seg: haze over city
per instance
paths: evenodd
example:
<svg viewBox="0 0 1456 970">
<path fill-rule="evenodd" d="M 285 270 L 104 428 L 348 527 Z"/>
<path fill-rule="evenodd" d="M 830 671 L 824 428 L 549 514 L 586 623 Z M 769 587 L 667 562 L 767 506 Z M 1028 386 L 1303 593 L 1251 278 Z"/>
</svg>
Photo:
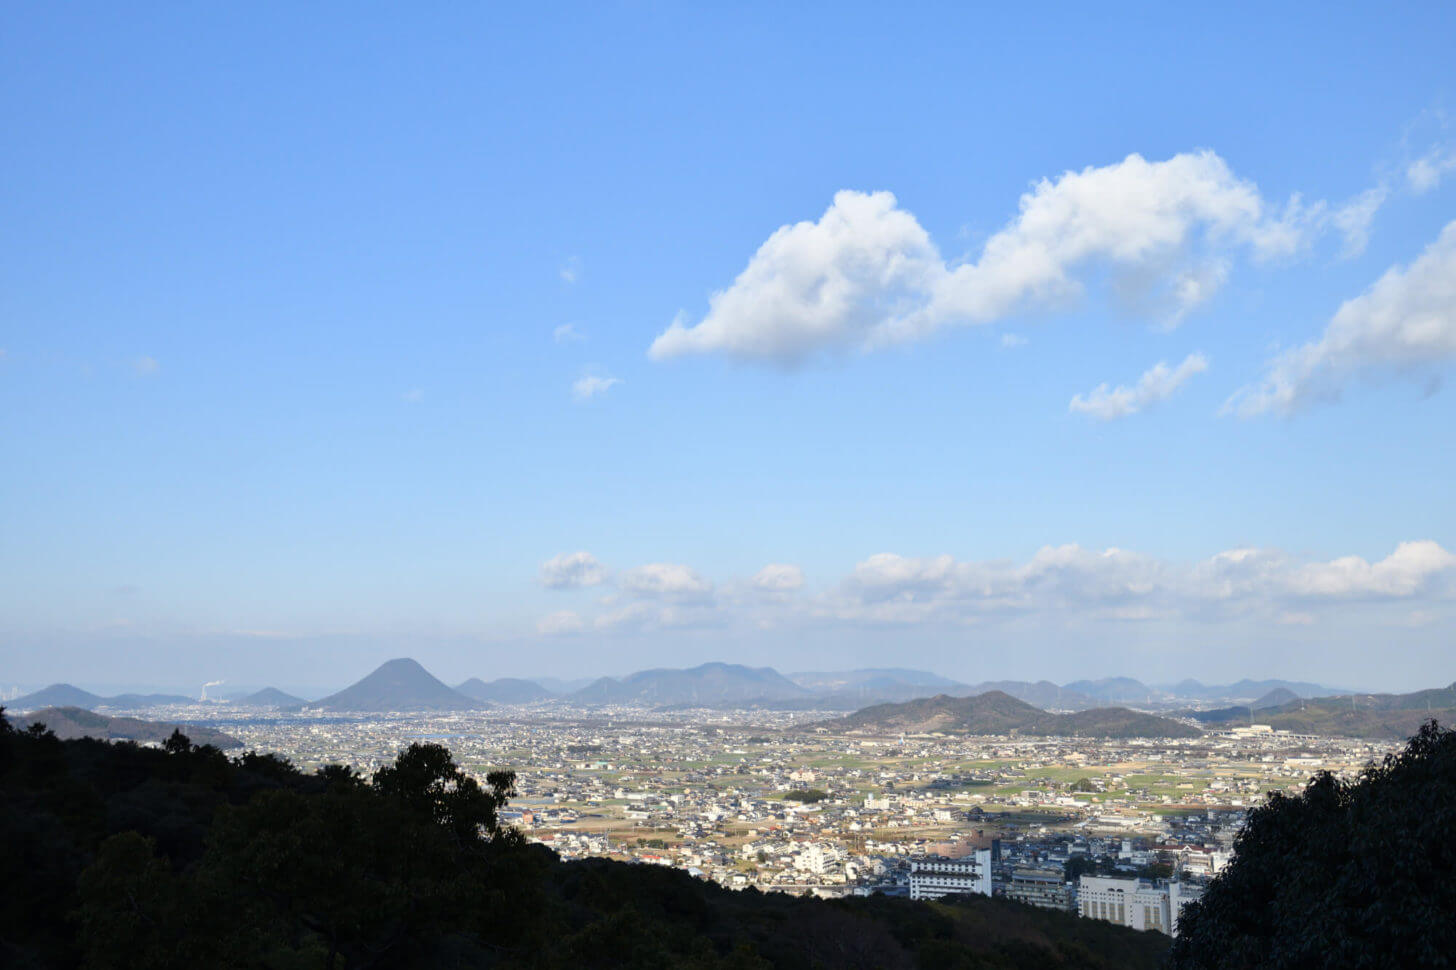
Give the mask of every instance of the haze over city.
<svg viewBox="0 0 1456 970">
<path fill-rule="evenodd" d="M 212 681 L 338 690 L 391 657 L 413 656 L 451 683 L 475 676 L 588 677 L 725 660 L 788 672 L 910 665 L 965 682 L 1134 676 L 1147 683 L 1292 678 L 1363 690 L 1409 691 L 1449 682 L 1456 622 L 1456 453 L 1449 377 L 1456 348 L 1456 149 L 1448 9 L 1434 5 L 1373 21 L 1352 11 L 1259 11 L 1254 24 L 1187 11 L 1111 27 L 1090 9 L 1037 21 L 1035 45 L 1001 44 L 1020 12 L 921 9 L 865 28 L 870 9 L 700 12 L 593 7 L 544 23 L 515 10 L 356 17 L 325 9 L 136 11 L 45 6 L 7 13 L 0 106 L 9 136 L 0 182 L 0 423 L 8 472 L 0 479 L 0 666 L 8 688 L 71 680 L 91 689 L 188 688 Z"/>
</svg>

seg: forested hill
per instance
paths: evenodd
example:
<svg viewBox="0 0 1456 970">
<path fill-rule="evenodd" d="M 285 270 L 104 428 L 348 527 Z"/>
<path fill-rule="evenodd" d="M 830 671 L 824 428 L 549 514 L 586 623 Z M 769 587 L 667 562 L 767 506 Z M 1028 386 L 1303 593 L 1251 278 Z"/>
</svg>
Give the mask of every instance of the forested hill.
<svg viewBox="0 0 1456 970">
<path fill-rule="evenodd" d="M 936 696 L 902 703 L 875 705 L 823 724 L 833 730 L 923 733 L 936 732 L 993 735 L 1068 736 L 1118 738 L 1141 737 L 1198 737 L 1202 731 L 1172 719 L 1121 708 L 1095 708 L 1071 714 L 1054 714 L 1035 707 L 999 690 L 968 697 Z"/>
<path fill-rule="evenodd" d="M 161 743 L 177 730 L 184 730 L 199 743 L 212 745 L 224 750 L 243 747 L 241 741 L 221 731 L 200 726 L 150 721 L 129 717 L 105 715 L 75 707 L 50 707 L 10 718 L 19 730 L 39 723 L 62 739 L 93 738 L 101 740 L 127 740 L 143 743 Z"/>
<path fill-rule="evenodd" d="M 865 968 L 1073 968 L 1136 970 L 1158 967 L 1168 949 L 1167 938 L 979 896 L 940 905 L 884 897 L 831 901 L 727 890 L 677 870 L 597 860 L 567 863 L 498 824 L 499 812 L 512 792 L 513 775 L 494 772 L 482 786 L 458 769 L 442 746 L 414 745 L 369 781 L 337 766 L 306 776 L 278 757 L 249 753 L 233 758 L 174 734 L 163 749 L 91 740 L 62 741 L 39 726 L 19 733 L 0 717 L 0 880 L 0 964 L 8 968 L 280 968 L 659 968 L 663 970 Z"/>
<path fill-rule="evenodd" d="M 1250 709 L 1246 706 L 1189 712 L 1190 716 L 1216 729 L 1258 723 L 1295 733 L 1364 738 L 1394 739 L 1408 737 L 1415 733 L 1423 722 L 1433 718 L 1443 723 L 1456 723 L 1456 683 L 1446 687 L 1401 694 L 1352 694 L 1304 699 L 1297 698 L 1272 707 Z"/>
</svg>

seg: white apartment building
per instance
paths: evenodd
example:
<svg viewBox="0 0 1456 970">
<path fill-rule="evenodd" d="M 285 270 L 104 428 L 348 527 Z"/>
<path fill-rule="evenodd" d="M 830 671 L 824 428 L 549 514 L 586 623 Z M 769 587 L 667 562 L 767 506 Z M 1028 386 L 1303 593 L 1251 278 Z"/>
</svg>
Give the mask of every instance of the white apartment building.
<svg viewBox="0 0 1456 970">
<path fill-rule="evenodd" d="M 1152 930 L 1172 936 L 1177 936 L 1177 920 L 1183 908 L 1201 895 L 1201 887 L 1175 881 L 1162 886 L 1146 880 L 1085 876 L 1079 877 L 1078 912 L 1084 918 L 1099 919 L 1143 931 Z"/>
<path fill-rule="evenodd" d="M 991 849 L 978 849 L 971 855 L 957 859 L 935 857 L 911 861 L 910 899 L 934 899 L 953 894 L 980 894 L 988 897 L 992 895 Z"/>
</svg>

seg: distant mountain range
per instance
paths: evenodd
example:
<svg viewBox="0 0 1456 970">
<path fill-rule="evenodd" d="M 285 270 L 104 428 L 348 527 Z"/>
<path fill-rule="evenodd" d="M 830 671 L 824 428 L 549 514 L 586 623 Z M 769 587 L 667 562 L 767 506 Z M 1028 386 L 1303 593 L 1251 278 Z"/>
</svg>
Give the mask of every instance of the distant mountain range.
<svg viewBox="0 0 1456 970">
<path fill-rule="evenodd" d="M 1290 681 L 1274 679 L 1258 680 L 1244 679 L 1229 685 L 1206 685 L 1192 679 L 1186 679 L 1174 685 L 1161 687 L 1159 691 L 1178 699 L 1194 701 L 1251 700 L 1262 697 L 1275 690 L 1285 690 L 1297 697 L 1305 698 L 1349 694 L 1353 691 L 1326 687 L 1315 683 Z"/>
<path fill-rule="evenodd" d="M 493 704 L 525 704 L 548 700 L 556 696 L 553 692 L 532 681 L 515 678 L 500 678 L 487 682 L 477 678 L 470 679 L 454 687 L 456 691 L 475 700 Z"/>
<path fill-rule="evenodd" d="M 944 694 L 903 703 L 876 705 L 820 725 L 833 730 L 896 733 L 945 733 L 1116 738 L 1147 737 L 1198 737 L 1202 731 L 1169 718 L 1116 707 L 1098 708 L 1067 714 L 1049 713 L 999 690 L 968 697 L 954 697 Z"/>
<path fill-rule="evenodd" d="M 165 741 L 176 730 L 181 730 L 195 745 L 209 744 L 222 749 L 241 748 L 242 741 L 223 732 L 201 726 L 149 721 L 134 718 L 104 715 L 76 707 L 47 707 L 22 716 L 6 717 L 21 729 L 35 723 L 43 724 L 60 738 L 64 740 L 86 737 L 108 740 L 130 740 L 142 743 Z"/>
<path fill-rule="evenodd" d="M 1229 685 L 1207 685 L 1188 679 L 1174 685 L 1152 686 L 1126 676 L 1058 683 L 1004 680 L 967 684 L 924 670 L 893 667 L 798 672 L 785 676 L 772 668 L 710 662 L 688 669 L 660 668 L 588 681 L 507 678 L 467 680 L 451 688 L 411 659 L 391 660 L 356 684 L 312 703 L 271 687 L 227 703 L 259 709 L 321 708 L 326 710 L 373 711 L 471 710 L 494 705 L 538 704 L 554 701 L 583 706 L 625 705 L 647 707 L 761 708 L 785 710 L 855 711 L 873 704 L 909 702 L 935 694 L 965 698 L 997 691 L 1045 711 L 1066 713 L 1113 706 L 1167 713 L 1212 707 L 1219 711 L 1275 709 L 1294 700 L 1349 694 L 1308 682 L 1245 679 Z M 56 684 L 8 703 L 16 711 L 52 706 L 133 709 L 166 704 L 198 703 L 191 697 L 173 694 L 126 694 L 106 698 L 67 684 Z"/>
<path fill-rule="evenodd" d="M 182 695 L 129 693 L 107 697 L 94 694 L 69 684 L 58 683 L 5 703 L 5 707 L 13 710 L 26 711 L 50 707 L 57 708 L 82 708 L 109 707 L 121 709 L 131 709 L 172 704 L 185 704 L 194 703 L 196 699 Z"/>
<path fill-rule="evenodd" d="M 399 712 L 474 710 L 486 708 L 488 704 L 465 695 L 441 682 L 413 659 L 401 658 L 386 662 L 361 680 L 339 692 L 307 705 L 309 709 L 376 713 Z"/>
<path fill-rule="evenodd" d="M 689 669 L 657 669 L 641 671 L 620 680 L 608 677 L 601 678 L 569 696 L 568 700 L 585 705 L 625 704 L 650 706 L 689 705 L 709 706 L 726 703 L 809 698 L 811 692 L 770 668 L 751 668 L 737 664 L 708 663 Z"/>
</svg>

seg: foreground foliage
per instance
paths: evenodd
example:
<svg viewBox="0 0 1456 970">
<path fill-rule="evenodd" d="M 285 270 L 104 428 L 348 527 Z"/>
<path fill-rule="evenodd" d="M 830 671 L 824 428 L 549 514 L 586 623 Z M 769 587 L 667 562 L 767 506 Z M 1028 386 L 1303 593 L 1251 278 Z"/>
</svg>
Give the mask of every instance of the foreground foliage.
<svg viewBox="0 0 1456 970">
<path fill-rule="evenodd" d="M 235 759 L 174 734 L 163 750 L 89 740 L 62 741 L 38 727 L 18 733 L 0 720 L 0 966 L 114 968 L 556 968 L 560 967 L 753 968 L 1153 968 L 1167 951 L 1165 939 L 999 900 L 975 898 L 934 905 L 880 897 L 833 902 L 723 889 L 676 870 L 598 860 L 565 863 L 500 824 L 500 810 L 513 792 L 513 775 L 495 772 L 480 786 L 438 745 L 413 745 L 369 782 L 341 766 L 306 775 L 281 758 L 250 753 Z"/>
<path fill-rule="evenodd" d="M 1436 968 L 1456 965 L 1456 733 L 1431 721 L 1401 751 L 1368 768 L 1357 781 L 1346 783 L 1322 772 L 1295 798 L 1272 794 L 1265 805 L 1253 811 L 1236 845 L 1235 860 L 1214 880 L 1202 900 L 1184 911 L 1171 963 L 1178 970 L 1294 970 L 1298 968 Z"/>
</svg>

